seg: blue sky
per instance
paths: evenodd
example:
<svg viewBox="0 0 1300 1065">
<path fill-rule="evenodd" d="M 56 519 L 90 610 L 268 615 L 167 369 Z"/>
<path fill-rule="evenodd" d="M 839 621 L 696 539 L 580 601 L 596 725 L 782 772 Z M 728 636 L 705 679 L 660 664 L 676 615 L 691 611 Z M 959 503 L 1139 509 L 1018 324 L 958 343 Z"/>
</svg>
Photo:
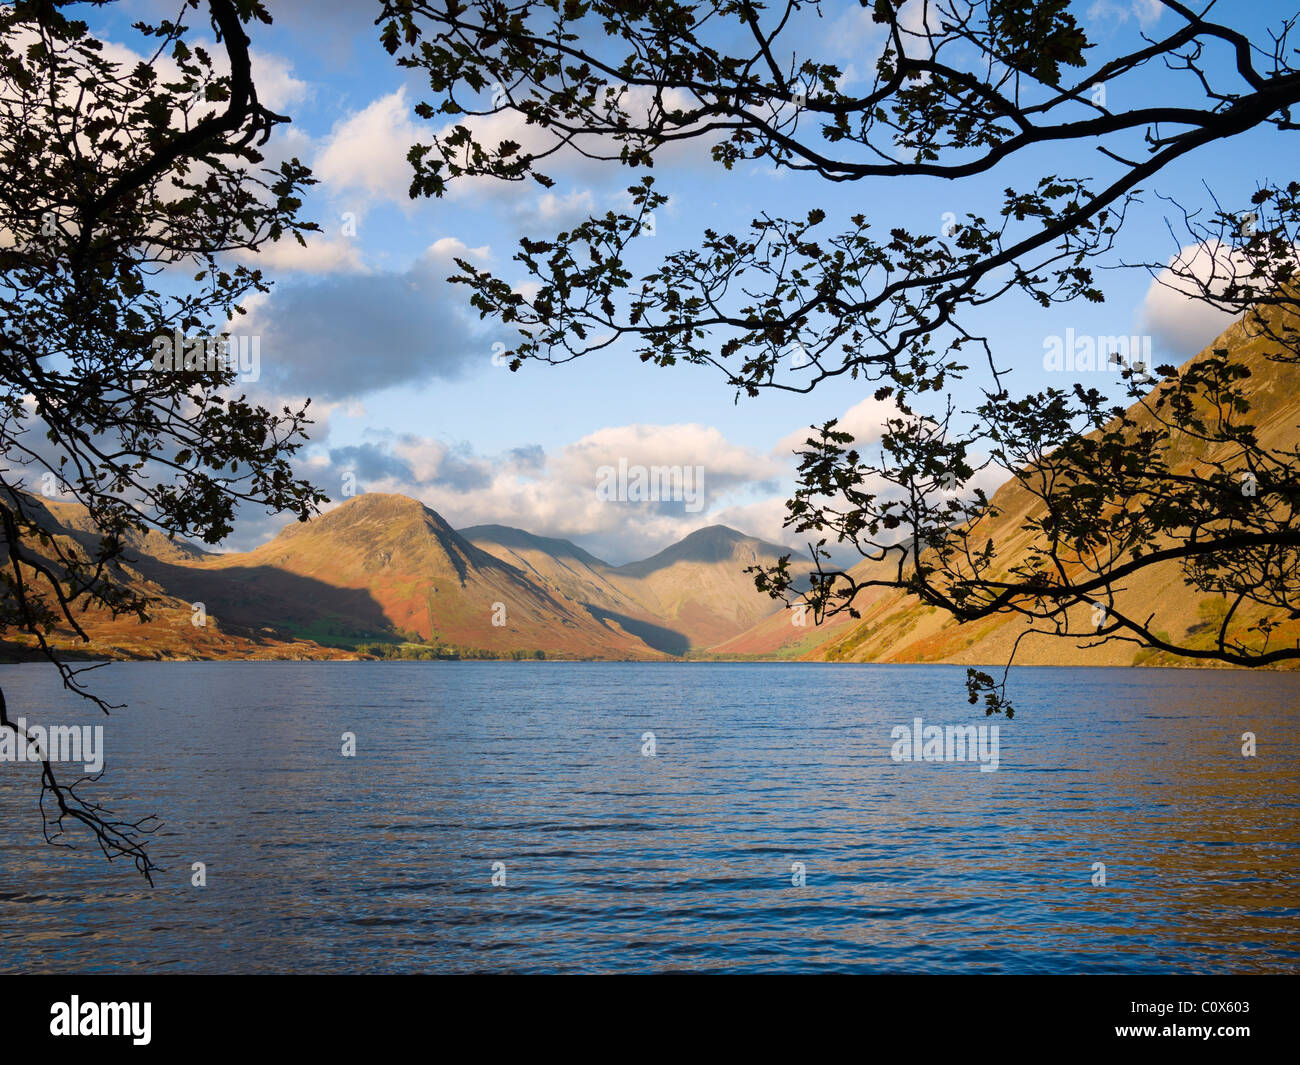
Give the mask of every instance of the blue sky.
<svg viewBox="0 0 1300 1065">
<path fill-rule="evenodd" d="M 379 45 L 370 0 L 268 0 L 276 25 L 253 29 L 255 75 L 264 101 L 294 120 L 271 144 L 272 154 L 300 156 L 319 178 L 303 212 L 324 230 L 305 253 L 293 246 L 270 249 L 260 263 L 276 286 L 238 329 L 261 336 L 263 378 L 252 391 L 266 398 L 312 395 L 319 419 L 303 470 L 336 500 L 349 472 L 363 491 L 400 491 L 420 498 L 458 527 L 494 521 L 569 539 L 614 562 L 643 557 L 700 526 L 720 521 L 765 539 L 794 542 L 781 531 L 782 504 L 794 485 L 788 439 L 809 424 L 853 412 L 847 423 L 868 438 L 878 414 L 865 383 L 829 382 L 806 397 L 773 392 L 738 402 L 712 368 L 648 368 L 627 349 L 557 367 L 529 364 L 514 374 L 492 361 L 493 345 L 510 335 L 468 309 L 464 287 L 446 285 L 457 254 L 491 265 L 513 282 L 524 279 L 509 263 L 520 235 L 547 237 L 593 211 L 618 206 L 635 172 L 574 159 L 551 167 L 556 186 L 472 184 L 441 200 L 409 201 L 406 149 L 430 130 L 410 109 L 427 94 L 417 74 L 400 70 Z M 1004 186 L 1028 187 L 1042 172 L 1101 178 L 1111 164 L 1077 144 L 1014 160 L 978 181 L 898 180 L 835 185 L 757 164 L 726 173 L 687 151 L 656 167 L 657 185 L 672 196 L 646 246 L 645 266 L 674 248 L 693 246 L 706 226 L 739 233 L 759 211 L 798 216 L 817 205 L 828 211 L 828 233 L 862 210 L 876 227 L 937 231 L 946 212 L 993 211 Z M 994 340 L 1001 363 L 1016 367 L 1011 388 L 1024 392 L 1064 382 L 1041 368 L 1045 337 L 1065 334 L 1150 334 L 1157 361 L 1181 361 L 1216 336 L 1224 321 L 1133 270 L 1102 274 L 1107 303 L 1041 309 L 1017 297 L 989 308 L 971 321 Z M 1267 130 L 1210 148 L 1158 176 L 1129 220 L 1119 251 L 1131 259 L 1165 260 L 1179 249 L 1165 225 L 1171 209 L 1153 193 L 1206 204 L 1205 182 L 1225 204 L 1242 204 L 1259 183 L 1293 177 L 1295 154 L 1282 154 L 1285 136 Z M 623 457 L 636 464 L 704 465 L 709 506 L 699 514 L 671 504 L 609 504 L 596 497 L 593 469 Z M 879 33 L 856 3 L 832 3 L 798 35 L 804 52 L 864 77 L 879 47 Z M 1152 0 L 1090 0 L 1073 8 L 1097 46 L 1093 63 L 1140 44 L 1140 32 L 1168 32 L 1175 18 Z M 132 48 L 131 20 L 175 12 L 157 0 L 128 0 L 87 17 L 103 38 Z M 1128 105 L 1114 94 L 1131 92 L 1142 105 L 1198 89 L 1161 70 L 1136 74 L 1109 88 L 1112 109 Z M 1291 9 L 1267 2 L 1223 7 L 1220 18 L 1248 32 L 1277 23 Z M 227 545 L 244 549 L 268 537 L 281 521 L 250 512 Z M 975 401 L 974 382 L 954 387 L 959 404 Z M 1210 68 L 1226 72 L 1226 48 Z"/>
</svg>

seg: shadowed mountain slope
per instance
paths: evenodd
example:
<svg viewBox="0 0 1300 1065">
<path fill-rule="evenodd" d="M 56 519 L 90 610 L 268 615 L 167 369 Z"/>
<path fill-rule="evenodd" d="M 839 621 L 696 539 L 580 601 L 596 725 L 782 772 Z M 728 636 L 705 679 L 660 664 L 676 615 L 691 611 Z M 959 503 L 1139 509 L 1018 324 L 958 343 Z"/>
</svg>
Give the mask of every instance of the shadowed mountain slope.
<svg viewBox="0 0 1300 1065">
<path fill-rule="evenodd" d="M 521 569 L 477 547 L 420 502 L 400 495 L 362 494 L 307 523 L 286 526 L 274 539 L 248 553 L 207 558 L 197 568 L 245 584 L 256 581 L 258 593 L 287 603 L 285 608 L 293 614 L 291 578 L 310 578 L 332 588 L 364 592 L 377 606 L 379 615 L 348 632 L 349 611 L 338 610 L 320 623 L 334 626 L 336 636 L 372 636 L 368 625 L 380 625 L 429 640 L 498 652 L 539 650 L 558 655 L 600 658 L 653 657 L 657 654 L 614 622 L 602 621 L 559 589 L 538 584 Z M 301 604 L 311 613 L 315 604 Z"/>
<path fill-rule="evenodd" d="M 772 562 L 789 550 L 717 525 L 696 531 L 647 560 L 612 567 L 570 543 L 499 526 L 478 526 L 464 530 L 464 535 L 480 547 L 599 612 L 618 615 L 628 627 L 642 627 L 643 639 L 672 653 L 703 649 L 738 635 L 761 619 L 778 611 L 781 606 L 755 588 L 752 575 L 744 573 L 746 566 Z M 669 634 L 669 638 L 643 629 L 649 623 Z"/>
</svg>

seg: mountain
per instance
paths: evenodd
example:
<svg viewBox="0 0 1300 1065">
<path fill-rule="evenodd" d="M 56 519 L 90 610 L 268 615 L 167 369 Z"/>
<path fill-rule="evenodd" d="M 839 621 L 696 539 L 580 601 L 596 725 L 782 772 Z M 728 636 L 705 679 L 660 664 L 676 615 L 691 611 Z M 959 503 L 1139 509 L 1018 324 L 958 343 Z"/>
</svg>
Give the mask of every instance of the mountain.
<svg viewBox="0 0 1300 1065">
<path fill-rule="evenodd" d="M 185 563 L 199 560 L 212 554 L 187 541 L 170 539 L 156 529 L 149 529 L 142 533 L 135 530 L 129 530 L 125 537 L 128 559 L 144 556 L 170 562 Z M 89 550 L 93 550 L 100 540 L 100 534 L 85 507 L 78 504 L 47 500 L 40 504 L 50 517 L 50 526 L 71 537 Z M 36 497 L 28 497 L 34 503 Z"/>
<path fill-rule="evenodd" d="M 531 580 L 525 571 L 475 546 L 420 502 L 400 495 L 362 494 L 307 523 L 289 525 L 267 543 L 248 553 L 207 557 L 196 564 L 173 567 L 166 585 L 208 598 L 219 613 L 245 623 L 254 618 L 277 617 L 297 635 L 334 643 L 401 635 L 502 654 L 541 652 L 569 657 L 614 658 L 658 657 L 658 653 L 613 621 L 598 617 L 557 588 Z"/>
<path fill-rule="evenodd" d="M 538 536 L 518 529 L 497 525 L 480 525 L 461 530 L 461 535 L 475 546 L 523 572 L 532 580 L 542 586 L 549 587 L 574 600 L 612 611 L 647 612 L 646 605 L 631 597 L 622 583 L 616 580 L 616 568 L 565 540 Z"/>
<path fill-rule="evenodd" d="M 816 630 L 795 630 L 770 618 L 712 649 L 716 654 L 852 662 L 942 662 L 973 665 L 1006 664 L 1025 623 L 1018 615 L 1000 615 L 960 625 L 945 613 L 898 592 L 874 588 L 856 599 L 860 621 L 842 615 Z M 1227 604 L 1222 597 L 1204 594 L 1185 583 L 1180 566 L 1172 562 L 1146 568 L 1125 579 L 1115 607 L 1131 616 L 1157 615 L 1155 624 L 1180 643 L 1210 648 Z M 1264 358 L 1265 341 L 1252 337 L 1238 321 L 1194 359 L 1204 358 L 1216 348 L 1225 348 L 1252 370 L 1246 386 L 1260 445 L 1279 450 L 1294 449 L 1300 436 L 1300 398 L 1283 366 Z M 1073 641 L 1037 634 L 1027 636 L 1016 651 L 1016 663 L 1048 665 L 1189 665 L 1189 661 L 1119 641 L 1093 647 L 1088 640 Z M 1029 536 L 1020 529 L 1026 517 L 1041 514 L 1041 503 L 1013 479 L 1005 483 L 991 498 L 1000 515 L 986 521 L 984 528 L 997 545 L 1000 570 L 1026 561 Z M 1198 463 L 1208 458 L 1225 461 L 1227 449 L 1212 454 L 1186 434 L 1172 433 L 1170 443 L 1174 471 L 1193 476 Z M 1246 605 L 1234 615 L 1230 635 L 1256 646 L 1259 635 L 1248 632 L 1264 611 Z M 1271 636 L 1272 645 L 1290 644 L 1300 638 L 1300 622 L 1286 621 Z M 856 579 L 888 575 L 881 564 L 863 561 L 851 571 Z M 1128 412 L 1141 427 L 1151 424 L 1151 414 L 1137 403 Z M 1072 607 L 1074 627 L 1084 631 L 1090 607 Z"/>
<path fill-rule="evenodd" d="M 648 559 L 619 567 L 615 572 L 617 580 L 670 627 L 686 635 L 693 649 L 706 649 L 737 636 L 768 615 L 787 613 L 776 600 L 755 588 L 754 575 L 744 572 L 747 566 L 774 564 L 781 555 L 790 554 L 790 550 L 740 533 L 717 524 L 695 532 Z M 791 570 L 801 576 L 811 570 L 811 564 L 792 558 Z"/>
<path fill-rule="evenodd" d="M 781 610 L 780 605 L 754 587 L 753 576 L 744 572 L 746 566 L 773 563 L 789 550 L 717 525 L 697 531 L 648 559 L 615 567 L 564 540 L 549 539 L 501 526 L 478 526 L 463 530 L 463 535 L 482 549 L 524 570 L 537 581 L 583 603 L 598 615 L 615 618 L 650 645 L 673 655 L 702 650 L 741 634 L 760 619 Z M 810 568 L 792 560 L 796 573 Z"/>
<path fill-rule="evenodd" d="M 206 614 L 197 615 L 194 601 L 155 581 L 159 569 L 191 565 L 210 555 L 193 545 L 168 539 L 153 529 L 145 534 L 127 534 L 125 559 L 113 569 L 115 581 L 152 599 L 151 620 L 143 622 L 133 615 L 115 617 L 102 607 L 77 608 L 74 617 L 91 642 L 87 645 L 66 623 L 47 636 L 49 643 L 68 658 L 169 659 L 237 658 L 242 659 L 316 659 L 346 657 L 343 652 L 296 638 L 268 623 L 267 618 L 250 618 L 247 625 Z M 25 495 L 23 507 L 56 540 L 64 554 L 92 552 L 100 540 L 83 506 Z M 38 655 L 34 639 L 15 634 L 13 639 L 0 641 L 0 653 L 8 659 L 22 659 Z M 27 544 L 25 548 L 48 564 L 56 565 L 53 550 L 41 544 Z"/>
<path fill-rule="evenodd" d="M 618 625 L 653 649 L 671 655 L 683 655 L 692 647 L 689 636 L 661 623 L 652 603 L 645 602 L 638 591 L 619 579 L 617 569 L 566 540 L 538 536 L 518 529 L 497 525 L 481 525 L 462 530 L 462 535 L 477 547 L 521 571 L 541 587 L 580 603 L 593 617 Z"/>
</svg>

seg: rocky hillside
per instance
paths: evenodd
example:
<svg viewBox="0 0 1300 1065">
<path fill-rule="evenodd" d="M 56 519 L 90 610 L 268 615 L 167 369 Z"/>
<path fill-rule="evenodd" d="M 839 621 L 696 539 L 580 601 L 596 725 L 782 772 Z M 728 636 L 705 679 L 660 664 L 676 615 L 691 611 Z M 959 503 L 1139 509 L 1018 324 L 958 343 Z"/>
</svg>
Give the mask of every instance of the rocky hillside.
<svg viewBox="0 0 1300 1065">
<path fill-rule="evenodd" d="M 1004 664 L 1025 624 L 1017 615 L 999 615 L 968 624 L 957 624 L 946 614 L 897 592 L 875 589 L 861 595 L 854 604 L 862 616 L 859 622 L 842 615 L 817 630 L 798 629 L 784 619 L 771 617 L 714 649 L 717 654 L 865 662 L 943 662 L 975 665 Z M 1203 594 L 1185 582 L 1178 564 L 1171 562 L 1132 574 L 1116 599 L 1117 608 L 1133 616 L 1155 615 L 1154 627 L 1182 643 L 1209 648 L 1228 604 L 1221 597 Z M 1246 385 L 1260 444 L 1271 449 L 1294 449 L 1300 438 L 1300 401 L 1294 368 L 1263 358 L 1266 343 L 1253 337 L 1237 322 L 1195 359 L 1203 358 L 1215 348 L 1226 348 L 1252 371 Z M 1121 640 L 1099 646 L 1034 633 L 1022 641 L 1016 654 L 1017 663 L 1049 665 L 1195 665 L 1192 661 L 1142 649 Z M 998 516 L 985 524 L 996 546 L 1001 571 L 1026 561 L 1030 539 L 1021 526 L 1042 504 L 1012 479 L 991 497 Z M 1192 476 L 1206 458 L 1223 458 L 1184 434 L 1173 433 L 1168 441 L 1173 470 Z M 1261 636 L 1249 631 L 1262 612 L 1245 607 L 1234 616 L 1230 634 L 1255 647 Z M 1271 647 L 1300 640 L 1300 622 L 1290 619 L 1272 634 Z M 1150 414 L 1136 404 L 1129 412 L 1141 427 L 1151 423 Z M 873 575 L 874 563 L 862 562 L 852 571 L 859 580 Z M 1083 630 L 1088 607 L 1078 607 L 1077 627 Z"/>
</svg>

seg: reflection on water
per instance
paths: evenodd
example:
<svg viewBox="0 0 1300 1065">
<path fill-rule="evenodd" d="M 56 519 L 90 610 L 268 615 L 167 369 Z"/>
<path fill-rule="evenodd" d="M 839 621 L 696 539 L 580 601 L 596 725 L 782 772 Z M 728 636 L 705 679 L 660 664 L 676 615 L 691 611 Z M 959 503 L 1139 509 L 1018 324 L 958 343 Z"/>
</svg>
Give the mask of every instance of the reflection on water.
<svg viewBox="0 0 1300 1065">
<path fill-rule="evenodd" d="M 921 715 L 927 723 L 980 723 L 957 667 L 407 662 L 118 664 L 96 674 L 97 690 L 131 706 L 105 723 L 108 771 L 98 790 L 124 813 L 164 815 L 154 854 L 166 870 L 151 891 L 124 862 L 108 867 L 92 850 L 56 851 L 40 842 L 32 767 L 0 765 L 0 969 L 7 971 L 127 971 L 790 970 L 1073 972 L 1248 972 L 1294 970 L 1300 960 L 1300 677 L 1227 671 L 1022 669 L 1012 675 L 1018 718 L 1000 722 L 1000 770 L 981 774 L 976 764 L 893 763 L 890 730 Z M 11 714 L 64 723 L 96 721 L 38 665 L 0 669 Z M 207 863 L 207 888 L 190 887 L 191 863 Z M 1257 734 L 1258 756 L 1241 757 L 1241 732 Z M 356 733 L 358 757 L 341 757 L 342 733 Z M 1091 885 L 1095 862 L 1105 863 L 1106 887 Z M 645 731 L 655 733 L 655 757 L 641 755 Z M 494 862 L 504 863 L 506 886 L 492 886 Z M 794 862 L 807 870 L 804 887 L 791 884 Z"/>
</svg>

